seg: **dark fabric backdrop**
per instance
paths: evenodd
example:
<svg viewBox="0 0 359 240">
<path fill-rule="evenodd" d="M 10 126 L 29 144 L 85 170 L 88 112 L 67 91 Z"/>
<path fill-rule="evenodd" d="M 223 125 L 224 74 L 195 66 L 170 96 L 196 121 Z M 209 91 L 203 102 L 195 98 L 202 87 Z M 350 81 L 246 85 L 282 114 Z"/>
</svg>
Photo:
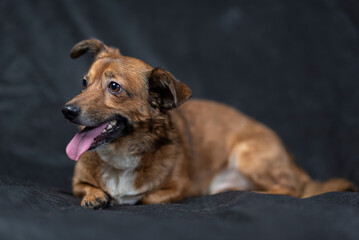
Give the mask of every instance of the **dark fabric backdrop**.
<svg viewBox="0 0 359 240">
<path fill-rule="evenodd" d="M 281 136 L 299 164 L 316 179 L 323 180 L 332 177 L 346 177 L 359 184 L 359 78 L 359 2 L 354 0 L 262 1 L 241 0 L 235 1 L 69 1 L 23 1 L 1 0 L 0 5 L 0 175 L 4 212 L 10 212 L 5 219 L 21 219 L 21 227 L 29 223 L 34 212 L 27 212 L 22 219 L 11 213 L 11 208 L 24 208 L 16 194 L 25 194 L 29 208 L 47 209 L 44 198 L 50 201 L 50 208 L 62 209 L 80 203 L 69 194 L 74 162 L 68 159 L 64 150 L 76 128 L 64 120 L 61 111 L 62 105 L 80 91 L 82 77 L 92 60 L 89 56 L 74 60 L 69 58 L 69 51 L 78 41 L 92 37 L 100 39 L 107 44 L 118 47 L 124 55 L 140 58 L 152 66 L 163 66 L 192 88 L 194 98 L 206 98 L 219 101 L 233 106 L 271 127 Z M 217 200 L 220 196 L 194 200 L 194 206 Z M 74 220 L 87 216 L 94 213 L 75 210 Z M 155 208 L 148 206 L 134 206 L 131 211 Z M 27 193 L 36 197 L 35 205 L 31 205 Z M 64 221 L 72 217 L 58 211 Z M 44 195 L 40 195 L 41 189 L 53 189 Z M 200 220 L 188 214 L 185 219 Z M 133 221 L 146 221 L 146 216 L 142 217 Z M 199 222 L 198 226 L 212 227 Z M 165 225 L 165 230 L 174 227 Z M 278 222 L 286 222 L 285 217 Z M 35 223 L 42 224 L 43 219 Z M 262 232 L 264 238 L 268 232 Z"/>
</svg>

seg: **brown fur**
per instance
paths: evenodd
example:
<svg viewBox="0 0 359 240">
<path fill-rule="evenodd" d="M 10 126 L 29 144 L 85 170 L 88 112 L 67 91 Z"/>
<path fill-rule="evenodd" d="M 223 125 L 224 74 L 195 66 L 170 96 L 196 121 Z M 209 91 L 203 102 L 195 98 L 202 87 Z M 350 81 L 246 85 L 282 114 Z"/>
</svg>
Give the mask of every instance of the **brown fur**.
<svg viewBox="0 0 359 240">
<path fill-rule="evenodd" d="M 75 123 L 88 126 L 95 126 L 109 119 L 115 114 L 119 114 L 128 120 L 133 129 L 130 133 L 94 151 L 88 151 L 82 155 L 76 165 L 73 180 L 73 191 L 76 196 L 82 197 L 82 206 L 94 208 L 104 207 L 112 196 L 102 178 L 107 164 L 116 169 L 116 163 L 109 163 L 100 157 L 121 155 L 137 159 L 138 163 L 133 171 L 136 175 L 133 185 L 138 191 L 135 196 L 140 196 L 140 201 L 145 204 L 172 202 L 190 196 L 200 195 L 229 190 L 252 190 L 265 193 L 282 194 L 298 197 L 307 197 L 325 192 L 351 190 L 355 188 L 351 182 L 343 179 L 334 179 L 321 183 L 312 180 L 302 169 L 297 166 L 277 135 L 265 126 L 230 107 L 215 102 L 196 100 L 186 101 L 191 95 L 190 89 L 184 84 L 175 79 L 169 72 L 159 68 L 154 69 L 140 60 L 124 56 L 116 49 L 106 46 L 94 38 L 79 43 L 71 50 L 71 57 L 76 58 L 90 50 L 94 55 L 95 60 L 85 77 L 88 81 L 88 88 L 69 102 L 81 107 L 82 114 Z M 226 178 L 226 171 L 230 172 L 234 170 L 250 182 L 246 187 L 242 188 L 228 180 L 229 188 L 209 190 L 213 179 L 223 173 L 222 177 Z M 111 79 L 123 85 L 124 91 L 117 95 L 110 94 L 105 89 Z M 127 169 L 118 168 L 119 173 Z"/>
</svg>

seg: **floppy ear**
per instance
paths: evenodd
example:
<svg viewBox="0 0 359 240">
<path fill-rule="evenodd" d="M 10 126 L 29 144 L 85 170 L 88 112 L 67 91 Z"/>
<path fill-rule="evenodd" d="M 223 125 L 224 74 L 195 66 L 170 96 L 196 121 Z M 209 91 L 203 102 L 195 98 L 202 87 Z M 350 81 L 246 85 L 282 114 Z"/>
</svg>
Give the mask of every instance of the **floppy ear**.
<svg viewBox="0 0 359 240">
<path fill-rule="evenodd" d="M 89 40 L 84 40 L 78 43 L 74 46 L 70 52 L 71 59 L 72 58 L 77 58 L 83 55 L 87 52 L 89 51 L 96 57 L 98 53 L 99 53 L 102 51 L 106 51 L 105 46 L 100 40 L 96 39 L 87 39 Z"/>
<path fill-rule="evenodd" d="M 179 106 L 191 97 L 192 93 L 189 87 L 185 84 L 174 78 L 172 74 L 168 72 L 161 68 L 154 68 L 150 73 L 148 80 L 149 86 L 149 99 L 151 106 L 160 110 L 163 111 L 169 110 Z"/>
<path fill-rule="evenodd" d="M 78 43 L 74 46 L 70 52 L 71 59 L 72 58 L 77 58 L 83 55 L 87 52 L 89 51 L 95 58 L 106 55 L 120 55 L 120 53 L 118 49 L 109 47 L 102 43 L 100 40 L 96 39 L 87 39 L 89 40 L 84 40 Z"/>
</svg>

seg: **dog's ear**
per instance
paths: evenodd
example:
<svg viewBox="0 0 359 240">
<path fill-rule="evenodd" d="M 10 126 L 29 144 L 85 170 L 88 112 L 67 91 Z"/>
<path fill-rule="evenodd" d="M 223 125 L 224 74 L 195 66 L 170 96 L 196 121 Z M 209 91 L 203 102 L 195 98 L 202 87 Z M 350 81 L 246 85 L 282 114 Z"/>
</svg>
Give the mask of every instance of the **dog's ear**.
<svg viewBox="0 0 359 240">
<path fill-rule="evenodd" d="M 106 55 L 120 55 L 119 50 L 114 48 L 109 47 L 102 43 L 100 40 L 96 39 L 87 39 L 89 40 L 84 40 L 78 43 L 74 46 L 70 52 L 71 59 L 72 58 L 77 58 L 83 55 L 89 51 L 93 56 L 95 58 Z"/>
<path fill-rule="evenodd" d="M 168 72 L 161 68 L 154 68 L 150 73 L 148 78 L 149 88 L 149 99 L 151 106 L 160 110 L 163 111 L 169 110 L 179 106 L 192 96 L 192 92 L 189 87 L 185 84 L 174 78 L 172 74 Z"/>
</svg>

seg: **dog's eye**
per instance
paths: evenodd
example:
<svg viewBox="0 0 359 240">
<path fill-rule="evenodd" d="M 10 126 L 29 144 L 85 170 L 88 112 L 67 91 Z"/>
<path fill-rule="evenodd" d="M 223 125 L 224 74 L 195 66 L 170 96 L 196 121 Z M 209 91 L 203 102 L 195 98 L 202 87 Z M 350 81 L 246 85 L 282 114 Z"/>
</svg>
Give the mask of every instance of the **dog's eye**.
<svg viewBox="0 0 359 240">
<path fill-rule="evenodd" d="M 83 90 L 87 88 L 87 81 L 88 80 L 84 79 L 82 81 L 82 88 Z"/>
<path fill-rule="evenodd" d="M 117 93 L 121 91 L 122 89 L 122 87 L 117 83 L 112 81 L 112 82 L 109 83 L 108 87 L 111 92 Z"/>
</svg>

